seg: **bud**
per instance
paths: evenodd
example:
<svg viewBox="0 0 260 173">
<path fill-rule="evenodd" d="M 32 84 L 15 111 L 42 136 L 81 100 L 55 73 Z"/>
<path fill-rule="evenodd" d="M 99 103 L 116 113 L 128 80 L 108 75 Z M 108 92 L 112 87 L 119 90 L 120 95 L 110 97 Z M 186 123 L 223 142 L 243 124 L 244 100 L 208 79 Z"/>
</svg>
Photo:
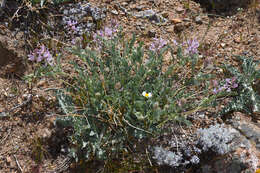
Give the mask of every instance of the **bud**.
<svg viewBox="0 0 260 173">
<path fill-rule="evenodd" d="M 159 103 L 157 102 L 156 101 L 153 105 L 153 108 L 156 109 L 159 107 Z"/>
</svg>

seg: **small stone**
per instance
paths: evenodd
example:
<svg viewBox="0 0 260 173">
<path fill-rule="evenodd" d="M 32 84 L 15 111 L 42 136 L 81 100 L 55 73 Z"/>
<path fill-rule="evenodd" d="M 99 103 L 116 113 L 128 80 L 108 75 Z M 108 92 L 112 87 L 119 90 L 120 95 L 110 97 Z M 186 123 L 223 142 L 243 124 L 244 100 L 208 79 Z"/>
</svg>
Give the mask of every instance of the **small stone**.
<svg viewBox="0 0 260 173">
<path fill-rule="evenodd" d="M 6 159 L 7 164 L 10 165 L 12 161 L 11 157 L 9 156 L 7 156 Z"/>
<path fill-rule="evenodd" d="M 183 8 L 179 7 L 178 7 L 174 10 L 178 13 L 181 13 L 185 10 Z"/>
<path fill-rule="evenodd" d="M 198 16 L 195 18 L 195 22 L 198 24 L 202 24 L 203 23 L 200 16 Z"/>
<path fill-rule="evenodd" d="M 171 18 L 170 21 L 175 24 L 183 22 L 182 21 L 182 20 L 177 18 Z"/>
<path fill-rule="evenodd" d="M 117 10 L 112 10 L 111 13 L 115 15 L 118 15 L 119 14 Z"/>
<path fill-rule="evenodd" d="M 46 80 L 40 80 L 37 84 L 36 86 L 39 87 L 41 87 L 45 85 L 46 84 Z"/>
<path fill-rule="evenodd" d="M 189 22 L 190 20 L 190 18 L 184 18 L 183 21 L 185 22 Z"/>
<path fill-rule="evenodd" d="M 220 44 L 223 49 L 226 45 L 225 43 L 224 43 L 222 43 Z"/>
<path fill-rule="evenodd" d="M 165 11 L 164 10 L 161 14 L 164 18 L 168 18 L 169 17 L 169 13 Z"/>
<path fill-rule="evenodd" d="M 132 9 L 136 9 L 136 4 L 131 4 L 129 7 Z"/>
<path fill-rule="evenodd" d="M 141 22 L 137 22 L 136 25 L 138 26 L 142 26 L 144 24 Z"/>
<path fill-rule="evenodd" d="M 129 4 L 126 2 L 122 2 L 122 6 L 127 6 Z"/>
<path fill-rule="evenodd" d="M 241 39 L 238 37 L 237 36 L 234 40 L 235 43 L 240 43 Z"/>
<path fill-rule="evenodd" d="M 147 33 L 148 37 L 152 37 L 150 38 L 155 37 L 156 33 L 156 31 L 152 29 L 153 30 L 149 30 Z"/>
<path fill-rule="evenodd" d="M 174 32 L 174 26 L 170 26 L 167 28 L 167 32 L 171 33 Z"/>
<path fill-rule="evenodd" d="M 136 6 L 135 10 L 136 9 L 137 11 L 141 11 L 146 7 L 142 5 L 139 6 Z"/>
<path fill-rule="evenodd" d="M 174 28 L 174 32 L 177 33 L 182 32 L 185 28 L 185 26 L 184 25 L 180 23 L 180 24 L 175 25 Z"/>
<path fill-rule="evenodd" d="M 16 35 L 16 37 L 18 40 L 22 40 L 22 39 L 24 35 L 24 33 L 20 31 L 20 33 L 19 31 Z"/>
</svg>

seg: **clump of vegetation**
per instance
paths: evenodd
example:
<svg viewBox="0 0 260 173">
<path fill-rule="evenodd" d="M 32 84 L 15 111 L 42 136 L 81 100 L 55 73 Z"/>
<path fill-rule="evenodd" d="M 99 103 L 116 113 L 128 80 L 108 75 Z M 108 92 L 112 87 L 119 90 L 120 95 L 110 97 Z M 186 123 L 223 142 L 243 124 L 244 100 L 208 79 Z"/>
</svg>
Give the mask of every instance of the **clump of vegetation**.
<svg viewBox="0 0 260 173">
<path fill-rule="evenodd" d="M 206 75 L 202 75 L 196 52 L 198 45 L 190 41 L 185 52 L 180 45 L 178 48 L 176 57 L 174 51 L 170 46 L 166 45 L 166 41 L 161 39 L 156 39 L 148 51 L 144 50 L 142 42 L 136 45 L 135 35 L 130 41 L 125 41 L 120 33 L 115 34 L 112 29 L 105 27 L 104 32 L 98 31 L 93 42 L 97 45 L 99 52 L 89 48 L 83 49 L 78 48 L 72 49 L 72 53 L 78 57 L 79 60 L 71 62 L 74 68 L 74 72 L 65 84 L 64 89 L 57 90 L 57 97 L 60 105 L 66 116 L 57 120 L 57 123 L 63 127 L 72 127 L 73 132 L 70 138 L 71 143 L 70 154 L 77 160 L 86 160 L 97 159 L 104 160 L 111 157 L 115 157 L 119 154 L 132 148 L 139 141 L 150 137 L 154 137 L 161 133 L 165 123 L 171 121 L 176 121 L 187 124 L 190 124 L 185 117 L 190 112 L 207 107 L 207 103 L 211 93 L 208 89 L 210 81 L 205 81 L 210 77 Z M 170 66 L 164 58 L 165 53 L 170 52 L 172 53 L 169 60 Z M 199 101 L 195 100 L 197 95 L 203 95 L 205 99 Z M 193 92 L 200 87 L 201 91 L 197 93 Z M 185 68 L 185 75 L 182 73 Z"/>
<path fill-rule="evenodd" d="M 253 60 L 247 59 L 243 61 L 243 70 L 240 72 L 229 66 L 223 67 L 231 72 L 225 74 L 227 78 L 219 82 L 214 82 L 214 90 L 211 86 L 211 81 L 216 76 L 203 73 L 203 60 L 198 57 L 198 50 L 199 44 L 196 39 L 189 40 L 181 44 L 175 42 L 176 49 L 169 46 L 167 41 L 156 37 L 148 50 L 144 50 L 142 41 L 137 44 L 135 35 L 129 40 L 124 40 L 123 34 L 111 26 L 106 26 L 103 30 L 99 30 L 94 36 L 93 44 L 88 44 L 85 49 L 75 46 L 69 50 L 77 57 L 69 64 L 73 67 L 69 72 L 62 69 L 59 56 L 54 59 L 49 64 L 48 57 L 52 57 L 48 49 L 37 49 L 28 57 L 34 61 L 38 61 L 39 55 L 44 57 L 39 59 L 44 60 L 45 65 L 35 71 L 34 75 L 38 77 L 49 75 L 63 82 L 63 88 L 55 89 L 60 107 L 65 115 L 56 120 L 56 124 L 61 127 L 72 129 L 69 137 L 70 143 L 69 153 L 77 162 L 99 160 L 108 162 L 113 158 L 119 158 L 127 152 L 144 152 L 137 149 L 137 144 L 158 136 L 163 132 L 168 132 L 163 126 L 169 122 L 177 122 L 188 125 L 192 124 L 185 118 L 189 115 L 216 105 L 216 99 L 224 96 L 233 98 L 232 104 L 239 104 L 238 100 L 249 99 L 254 106 L 253 110 L 256 110 L 259 103 L 258 99 L 253 90 L 255 79 L 259 78 L 259 71 L 253 71 Z M 157 146 L 156 150 L 157 158 L 164 158 L 169 155 L 174 156 L 173 152 L 167 151 Z M 193 164 L 199 162 L 199 158 L 195 156 L 188 161 Z M 242 103 L 247 107 L 240 106 L 241 110 L 247 110 L 249 103 L 247 101 Z M 169 163 L 176 167 L 175 161 L 166 160 L 168 161 L 159 164 Z M 186 165 L 185 160 L 179 160 L 177 165 Z M 225 108 L 220 114 L 226 113 L 231 109 Z"/>
<path fill-rule="evenodd" d="M 256 86 L 258 82 L 259 84 L 260 75 L 260 71 L 257 67 L 259 63 L 259 61 L 253 59 L 253 57 L 236 56 L 236 57 L 240 63 L 241 67 L 240 69 L 234 67 L 230 65 L 227 65 L 223 66 L 223 70 L 224 69 L 227 76 L 230 75 L 235 76 L 236 80 L 239 85 L 237 91 L 232 100 L 219 114 L 219 115 L 223 115 L 234 111 L 239 111 L 244 112 L 248 114 L 255 114 L 260 113 L 260 97 L 257 92 L 257 87 Z"/>
</svg>

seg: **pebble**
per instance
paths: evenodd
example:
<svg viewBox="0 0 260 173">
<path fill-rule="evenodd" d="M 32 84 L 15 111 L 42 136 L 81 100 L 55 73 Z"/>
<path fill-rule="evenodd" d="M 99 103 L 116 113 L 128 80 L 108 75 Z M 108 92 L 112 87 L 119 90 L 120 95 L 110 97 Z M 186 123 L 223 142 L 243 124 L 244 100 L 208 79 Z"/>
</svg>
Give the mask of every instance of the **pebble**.
<svg viewBox="0 0 260 173">
<path fill-rule="evenodd" d="M 179 7 L 178 7 L 174 10 L 178 13 L 181 13 L 185 10 L 183 8 Z"/>
<path fill-rule="evenodd" d="M 182 20 L 177 18 L 171 18 L 170 21 L 175 24 L 183 22 L 182 21 Z"/>
<path fill-rule="evenodd" d="M 119 14 L 117 10 L 112 10 L 111 13 L 115 15 L 118 15 Z"/>
<path fill-rule="evenodd" d="M 190 18 L 184 18 L 183 21 L 185 22 L 189 22 L 190 20 Z"/>
<path fill-rule="evenodd" d="M 182 24 L 180 23 L 174 26 L 174 32 L 177 33 L 182 32 L 185 28 L 186 27 Z"/>
<path fill-rule="evenodd" d="M 122 6 L 128 6 L 128 3 L 126 2 L 122 2 Z"/>
<path fill-rule="evenodd" d="M 74 21 L 78 22 L 76 25 L 76 26 L 78 30 L 75 34 L 76 35 L 81 35 L 85 32 L 88 32 L 92 30 L 95 26 L 95 25 L 93 22 L 89 21 L 82 21 L 82 19 L 88 17 L 92 17 L 93 21 L 97 21 L 105 19 L 107 9 L 105 8 L 99 8 L 89 3 L 80 2 L 75 4 L 70 4 L 63 6 L 60 10 L 61 13 L 63 13 L 62 23 L 66 29 L 68 21 Z M 115 15 L 119 14 L 117 10 L 113 10 L 113 12 L 111 11 L 112 14 L 114 12 Z M 92 23 L 91 25 L 88 23 Z"/>
<path fill-rule="evenodd" d="M 152 30 L 154 29 L 150 30 L 149 30 L 147 34 L 149 35 L 147 36 L 153 38 L 151 37 L 155 37 L 156 33 L 156 30 Z"/>
<path fill-rule="evenodd" d="M 195 22 L 198 24 L 202 24 L 203 23 L 200 16 L 198 16 L 195 18 Z"/>
</svg>

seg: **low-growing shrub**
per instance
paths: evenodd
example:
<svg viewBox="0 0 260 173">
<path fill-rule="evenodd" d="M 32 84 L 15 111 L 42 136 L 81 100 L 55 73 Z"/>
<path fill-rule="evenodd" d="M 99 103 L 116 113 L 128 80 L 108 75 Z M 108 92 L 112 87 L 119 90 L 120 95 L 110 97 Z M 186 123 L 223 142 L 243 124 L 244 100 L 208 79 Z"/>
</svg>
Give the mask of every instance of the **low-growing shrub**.
<svg viewBox="0 0 260 173">
<path fill-rule="evenodd" d="M 232 128 L 228 128 L 223 125 L 217 124 L 215 125 L 213 127 L 213 125 L 208 128 L 204 129 L 198 129 L 198 132 L 197 132 L 199 136 L 198 144 L 203 148 L 201 149 L 205 152 L 206 151 L 211 150 L 221 155 L 225 154 L 231 151 L 234 148 L 231 145 L 232 140 L 238 135 L 239 135 L 238 131 Z"/>
<path fill-rule="evenodd" d="M 146 53 L 141 43 L 135 47 L 135 36 L 129 41 L 123 41 L 121 35 L 107 38 L 101 37 L 97 34 L 94 39 L 99 41 L 98 46 L 98 51 L 91 49 L 75 49 L 71 52 L 79 57 L 77 62 L 72 62 L 75 72 L 64 90 L 58 90 L 57 96 L 62 109 L 67 116 L 57 120 L 58 124 L 64 127 L 73 127 L 73 133 L 70 137 L 71 145 L 71 154 L 76 160 L 81 159 L 105 159 L 116 155 L 134 145 L 138 140 L 157 135 L 162 131 L 163 124 L 168 121 L 179 121 L 183 123 L 190 124 L 185 118 L 186 113 L 208 106 L 208 102 L 210 97 L 207 87 L 209 82 L 203 82 L 210 77 L 206 75 L 203 76 L 198 66 L 196 68 L 197 55 L 182 55 L 182 47 L 178 47 L 177 57 L 171 56 L 170 65 L 166 64 L 164 60 L 163 55 L 169 50 L 173 51 L 166 43 L 160 39 L 154 39 L 161 43 L 154 43 L 152 49 Z M 206 97 L 201 101 L 196 100 L 197 92 Z M 194 90 L 200 86 L 200 92 Z M 160 46 L 160 48 L 155 48 L 155 46 Z M 205 84 L 200 85 L 201 81 Z"/>
<path fill-rule="evenodd" d="M 240 66 L 239 68 L 233 67 L 235 66 L 227 65 L 223 66 L 224 71 L 226 76 L 234 76 L 236 79 L 237 86 L 236 87 L 236 92 L 230 103 L 226 106 L 224 108 L 219 114 L 220 116 L 235 111 L 239 111 L 244 112 L 248 114 L 259 114 L 260 112 L 260 97 L 256 89 L 260 79 L 260 69 L 257 69 L 258 64 L 259 66 L 259 61 L 253 59 L 253 57 L 236 56 L 239 62 Z"/>
</svg>

